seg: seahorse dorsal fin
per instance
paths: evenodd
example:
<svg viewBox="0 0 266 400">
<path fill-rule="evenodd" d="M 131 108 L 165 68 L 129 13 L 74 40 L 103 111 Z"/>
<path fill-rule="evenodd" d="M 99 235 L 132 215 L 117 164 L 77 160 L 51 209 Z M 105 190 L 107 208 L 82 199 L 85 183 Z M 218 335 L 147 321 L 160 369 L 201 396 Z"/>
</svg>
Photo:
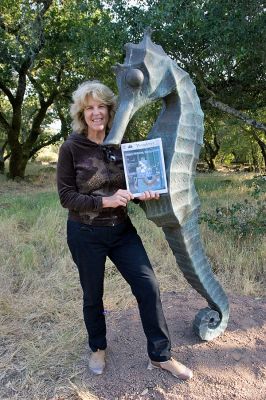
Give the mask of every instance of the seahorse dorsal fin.
<svg viewBox="0 0 266 400">
<path fill-rule="evenodd" d="M 144 31 L 144 39 L 148 38 L 147 37 L 151 40 L 152 33 L 154 32 L 154 29 L 153 29 L 149 26 L 145 28 Z"/>
<path fill-rule="evenodd" d="M 146 57 L 150 55 L 152 59 L 159 57 L 168 57 L 161 46 L 154 43 L 151 39 L 152 29 L 148 27 L 145 29 L 143 38 L 138 44 L 132 43 L 127 43 L 124 47 L 126 52 L 125 63 L 127 65 L 132 65 L 132 60 L 134 60 L 134 64 L 143 62 Z"/>
</svg>

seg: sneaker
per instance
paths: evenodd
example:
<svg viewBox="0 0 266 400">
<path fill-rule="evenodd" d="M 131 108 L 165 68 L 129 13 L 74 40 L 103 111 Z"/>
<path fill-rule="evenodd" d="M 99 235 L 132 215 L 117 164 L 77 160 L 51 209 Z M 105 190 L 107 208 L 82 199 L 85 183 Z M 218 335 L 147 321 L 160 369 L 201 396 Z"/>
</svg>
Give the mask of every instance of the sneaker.
<svg viewBox="0 0 266 400">
<path fill-rule="evenodd" d="M 105 367 L 105 350 L 99 350 L 99 348 L 96 352 L 92 352 L 92 353 L 89 360 L 89 368 L 93 373 L 97 375 L 101 375 L 102 374 Z"/>
<path fill-rule="evenodd" d="M 186 380 L 191 379 L 193 376 L 193 371 L 188 368 L 184 365 L 172 358 L 171 357 L 168 361 L 162 362 L 149 361 L 148 369 L 151 370 L 155 368 L 160 368 L 169 372 L 175 377 L 179 379 Z"/>
</svg>

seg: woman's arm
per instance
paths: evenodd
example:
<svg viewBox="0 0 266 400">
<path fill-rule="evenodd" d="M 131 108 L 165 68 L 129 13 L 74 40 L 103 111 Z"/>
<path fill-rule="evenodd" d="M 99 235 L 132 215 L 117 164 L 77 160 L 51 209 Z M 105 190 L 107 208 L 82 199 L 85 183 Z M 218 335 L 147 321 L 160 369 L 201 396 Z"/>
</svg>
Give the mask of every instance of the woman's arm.
<svg viewBox="0 0 266 400">
<path fill-rule="evenodd" d="M 128 202 L 133 199 L 133 195 L 128 191 L 120 188 L 114 195 L 106 197 L 82 194 L 78 192 L 76 184 L 76 179 L 72 155 L 71 151 L 67 145 L 63 144 L 60 149 L 57 167 L 57 184 L 60 201 L 62 206 L 71 210 L 79 211 L 83 212 L 99 210 L 103 208 L 115 208 L 121 206 L 126 206 Z"/>
<path fill-rule="evenodd" d="M 99 210 L 103 208 L 102 200 L 102 196 L 93 196 L 79 193 L 76 184 L 76 179 L 72 155 L 70 148 L 69 148 L 65 142 L 60 148 L 58 161 L 57 168 L 57 184 L 60 201 L 62 206 L 71 210 L 79 211 L 83 212 Z"/>
</svg>

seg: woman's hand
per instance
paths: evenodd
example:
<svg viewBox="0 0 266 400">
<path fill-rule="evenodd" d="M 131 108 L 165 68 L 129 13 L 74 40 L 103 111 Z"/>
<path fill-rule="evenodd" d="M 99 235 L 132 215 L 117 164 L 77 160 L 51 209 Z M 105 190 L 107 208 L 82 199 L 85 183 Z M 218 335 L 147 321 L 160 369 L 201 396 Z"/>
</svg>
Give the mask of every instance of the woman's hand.
<svg viewBox="0 0 266 400">
<path fill-rule="evenodd" d="M 153 200 L 153 199 L 158 200 L 160 196 L 160 194 L 156 192 L 152 191 L 144 191 L 142 195 L 137 198 L 142 201 Z"/>
<path fill-rule="evenodd" d="M 120 206 L 126 207 L 129 201 L 134 199 L 134 197 L 131 192 L 127 191 L 128 190 L 119 189 L 114 195 L 107 197 L 103 197 L 102 200 L 103 208 L 107 208 L 108 207 L 112 208 L 116 208 Z"/>
</svg>

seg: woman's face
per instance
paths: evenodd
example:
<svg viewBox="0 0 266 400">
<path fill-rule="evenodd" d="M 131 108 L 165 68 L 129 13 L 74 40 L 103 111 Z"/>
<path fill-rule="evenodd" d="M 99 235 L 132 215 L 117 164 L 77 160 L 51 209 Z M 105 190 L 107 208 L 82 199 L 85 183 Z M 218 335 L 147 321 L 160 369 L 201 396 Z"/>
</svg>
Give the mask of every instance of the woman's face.
<svg viewBox="0 0 266 400">
<path fill-rule="evenodd" d="M 93 97 L 89 96 L 87 100 L 87 105 L 84 110 L 84 118 L 88 128 L 88 134 L 95 134 L 103 132 L 105 132 L 109 119 L 109 113 L 108 106 L 102 102 L 93 98 Z"/>
</svg>

